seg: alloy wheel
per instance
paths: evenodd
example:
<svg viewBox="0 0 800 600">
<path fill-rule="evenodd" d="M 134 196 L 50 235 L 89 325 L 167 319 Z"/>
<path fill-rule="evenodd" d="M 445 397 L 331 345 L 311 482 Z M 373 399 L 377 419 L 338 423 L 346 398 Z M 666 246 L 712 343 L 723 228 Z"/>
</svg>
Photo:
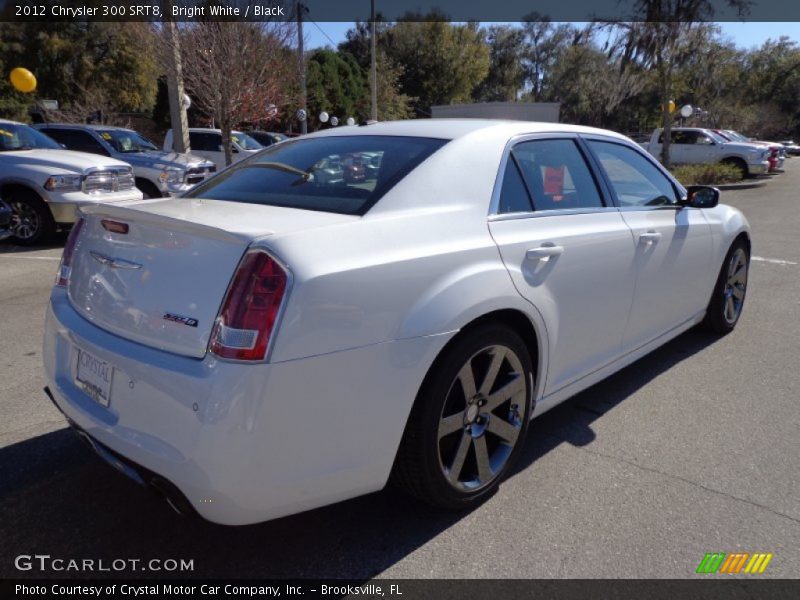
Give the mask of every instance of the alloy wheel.
<svg viewBox="0 0 800 600">
<path fill-rule="evenodd" d="M 728 266 L 727 277 L 723 292 L 724 297 L 723 308 L 723 316 L 728 324 L 734 324 L 737 320 L 741 312 L 744 301 L 746 291 L 748 272 L 747 257 L 744 248 L 738 248 L 732 256 Z"/>
<path fill-rule="evenodd" d="M 451 385 L 445 400 L 438 427 L 438 444 L 439 464 L 449 484 L 458 490 L 471 492 L 488 486 L 501 474 L 519 439 L 530 396 L 524 370 L 518 356 L 507 346 L 495 345 L 484 348 L 475 354 L 462 366 Z"/>
<path fill-rule="evenodd" d="M 12 210 L 10 228 L 16 238 L 22 240 L 29 240 L 34 238 L 38 233 L 41 226 L 41 220 L 39 215 L 34 208 L 25 202 L 17 201 L 12 201 L 8 203 Z"/>
</svg>

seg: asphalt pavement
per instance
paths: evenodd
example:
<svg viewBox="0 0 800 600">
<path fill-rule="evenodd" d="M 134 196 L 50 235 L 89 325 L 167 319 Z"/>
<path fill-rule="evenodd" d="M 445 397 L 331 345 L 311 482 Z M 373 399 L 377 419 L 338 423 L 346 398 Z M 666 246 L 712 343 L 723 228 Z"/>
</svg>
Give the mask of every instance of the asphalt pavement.
<svg viewBox="0 0 800 600">
<path fill-rule="evenodd" d="M 491 499 L 473 512 L 452 515 L 426 508 L 391 489 L 329 507 L 254 526 L 229 528 L 176 516 L 164 502 L 107 466 L 68 431 L 60 414 L 44 396 L 41 351 L 43 317 L 62 245 L 31 250 L 0 243 L 0 534 L 0 578 L 43 575 L 14 569 L 15 556 L 36 553 L 67 558 L 193 558 L 195 577 L 494 578 L 578 577 L 583 578 L 692 578 L 705 552 L 769 552 L 775 555 L 762 577 L 796 577 L 800 572 L 800 234 L 800 157 L 787 160 L 787 172 L 776 176 L 763 188 L 723 192 L 723 201 L 742 209 L 752 224 L 754 238 L 749 290 L 743 316 L 735 332 L 722 339 L 694 329 L 605 381 L 576 396 L 534 422 L 518 468 Z"/>
</svg>

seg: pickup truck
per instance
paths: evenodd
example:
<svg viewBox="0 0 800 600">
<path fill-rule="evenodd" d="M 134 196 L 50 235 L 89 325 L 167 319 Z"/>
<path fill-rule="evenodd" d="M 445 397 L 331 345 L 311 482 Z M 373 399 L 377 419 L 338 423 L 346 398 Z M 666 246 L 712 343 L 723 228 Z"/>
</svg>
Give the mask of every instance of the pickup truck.
<svg viewBox="0 0 800 600">
<path fill-rule="evenodd" d="M 66 150 L 48 136 L 25 124 L 0 119 L 0 201 L 4 201 L 11 209 L 11 241 L 23 245 L 33 245 L 46 242 L 59 227 L 70 227 L 75 221 L 75 211 L 77 207 L 89 204 L 108 203 L 142 199 L 142 192 L 135 187 L 134 176 L 131 166 L 123 162 L 107 157 Z"/>
<path fill-rule="evenodd" d="M 221 129 L 197 128 L 189 128 L 189 139 L 192 152 L 206 159 L 214 162 L 219 170 L 226 168 L 226 161 L 222 143 Z M 259 142 L 243 132 L 233 130 L 231 134 L 232 163 L 248 157 L 264 148 Z M 173 151 L 173 132 L 171 128 L 166 134 L 163 146 L 164 151 Z"/>
<path fill-rule="evenodd" d="M 720 163 L 729 164 L 739 169 L 743 177 L 767 173 L 770 167 L 769 158 L 770 148 L 749 143 L 731 142 L 708 129 L 700 128 L 677 127 L 671 129 L 670 159 L 673 164 L 701 164 Z M 661 156 L 663 136 L 662 129 L 656 129 L 647 143 L 641 144 L 650 154 L 660 160 Z"/>
<path fill-rule="evenodd" d="M 157 146 L 136 131 L 125 128 L 102 125 L 60 124 L 49 123 L 33 125 L 37 129 L 48 135 L 67 149 L 108 156 L 124 161 L 133 167 L 136 185 L 142 192 L 145 198 L 167 197 L 180 194 L 189 190 L 216 172 L 216 164 L 199 156 L 160 150 Z"/>
</svg>

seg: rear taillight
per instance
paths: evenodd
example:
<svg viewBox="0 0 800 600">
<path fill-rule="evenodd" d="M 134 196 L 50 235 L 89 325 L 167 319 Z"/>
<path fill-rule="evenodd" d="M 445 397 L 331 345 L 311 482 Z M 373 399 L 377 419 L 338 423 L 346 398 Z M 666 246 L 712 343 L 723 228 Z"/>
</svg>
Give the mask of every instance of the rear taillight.
<svg viewBox="0 0 800 600">
<path fill-rule="evenodd" d="M 229 288 L 213 329 L 211 337 L 210 351 L 223 358 L 242 360 L 264 360 L 270 339 L 287 286 L 287 273 L 267 252 L 255 250 L 247 253 L 240 263 Z"/>
<path fill-rule="evenodd" d="M 71 229 L 64 248 L 56 278 L 56 285 L 66 287 L 69 283 L 71 272 L 71 264 L 76 244 L 86 220 L 80 217 L 76 222 Z"/>
</svg>

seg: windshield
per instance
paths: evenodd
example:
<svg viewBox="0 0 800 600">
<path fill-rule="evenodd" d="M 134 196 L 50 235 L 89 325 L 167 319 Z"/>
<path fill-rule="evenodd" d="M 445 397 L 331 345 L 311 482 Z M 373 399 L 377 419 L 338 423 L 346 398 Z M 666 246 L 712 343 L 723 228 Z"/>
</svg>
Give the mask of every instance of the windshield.
<svg viewBox="0 0 800 600">
<path fill-rule="evenodd" d="M 231 140 L 243 149 L 246 150 L 258 150 L 264 148 L 261 144 L 253 138 L 248 135 L 241 132 L 231 132 Z"/>
<path fill-rule="evenodd" d="M 63 149 L 59 144 L 46 135 L 26 125 L 11 123 L 0 123 L 0 151 L 12 151 L 36 149 L 50 149 L 59 150 Z"/>
<path fill-rule="evenodd" d="M 718 133 L 711 130 L 707 130 L 708 135 L 714 140 L 719 143 L 726 143 L 730 140 L 724 136 Z"/>
<path fill-rule="evenodd" d="M 136 132 L 131 130 L 102 130 L 97 133 L 118 152 L 123 153 L 132 153 L 157 150 L 159 149 L 153 143 L 143 136 Z"/>
<path fill-rule="evenodd" d="M 359 135 L 313 138 L 300 138 L 283 142 L 238 163 L 220 175 L 193 189 L 185 196 L 357 215 L 363 215 L 387 192 L 424 160 L 445 144 L 447 140 L 413 137 Z"/>
<path fill-rule="evenodd" d="M 727 132 L 731 137 L 731 138 L 737 141 L 746 142 L 750 141 L 750 139 L 743 135 L 735 131 L 730 130 Z"/>
</svg>

